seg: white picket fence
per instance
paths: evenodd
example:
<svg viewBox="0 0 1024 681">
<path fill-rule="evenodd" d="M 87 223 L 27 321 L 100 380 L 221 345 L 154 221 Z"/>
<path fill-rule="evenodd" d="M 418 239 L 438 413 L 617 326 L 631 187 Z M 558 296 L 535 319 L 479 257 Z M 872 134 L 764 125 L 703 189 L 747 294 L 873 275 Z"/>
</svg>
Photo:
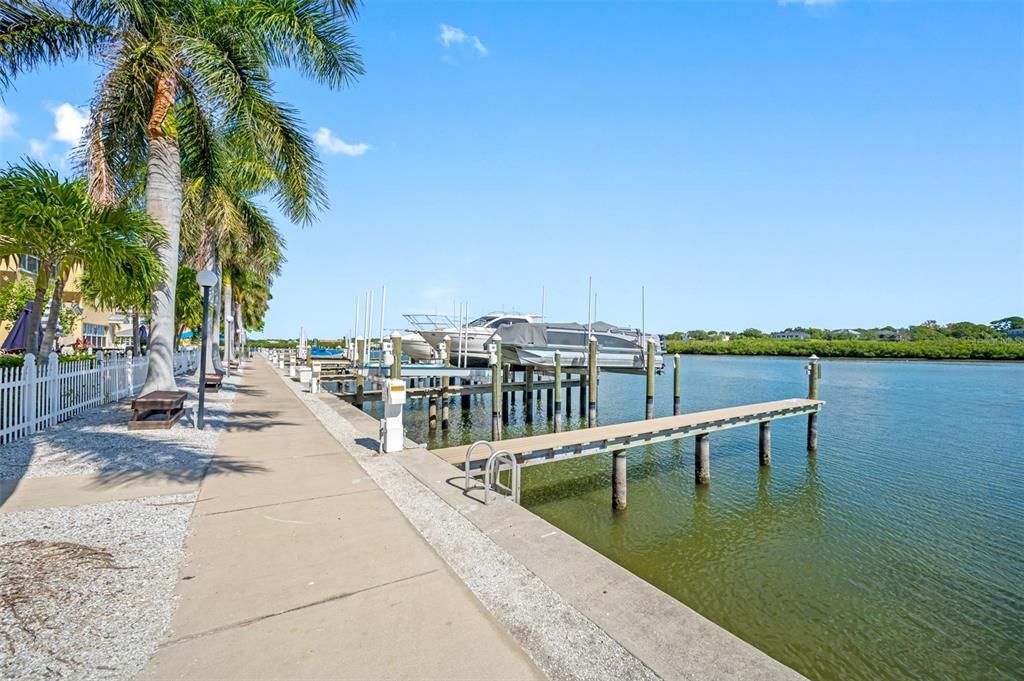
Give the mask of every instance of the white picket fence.
<svg viewBox="0 0 1024 681">
<path fill-rule="evenodd" d="M 124 356 L 105 358 L 102 353 L 96 353 L 95 359 L 59 362 L 56 354 L 50 354 L 47 364 L 37 365 L 35 355 L 26 355 L 22 366 L 0 368 L 0 444 L 4 444 L 50 427 L 97 406 L 116 401 L 138 394 L 144 384 L 149 362 L 148 356 L 133 358 L 130 353 Z M 174 374 L 190 373 L 198 367 L 199 353 L 197 349 L 189 348 L 174 352 Z"/>
</svg>

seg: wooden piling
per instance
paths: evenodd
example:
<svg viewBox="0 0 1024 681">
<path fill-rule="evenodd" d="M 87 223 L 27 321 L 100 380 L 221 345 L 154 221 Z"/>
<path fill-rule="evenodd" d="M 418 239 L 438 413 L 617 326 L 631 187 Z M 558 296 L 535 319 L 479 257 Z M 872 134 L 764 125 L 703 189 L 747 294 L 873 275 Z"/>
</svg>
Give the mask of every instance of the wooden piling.
<svg viewBox="0 0 1024 681">
<path fill-rule="evenodd" d="M 553 412 L 554 426 L 554 432 L 562 432 L 562 412 L 561 383 L 562 379 L 561 364 L 561 353 L 557 349 L 554 354 L 554 399 L 555 399 Z M 570 392 L 567 388 L 566 392 L 567 398 Z"/>
<path fill-rule="evenodd" d="M 771 463 L 771 420 L 766 420 L 759 423 L 759 462 L 761 466 L 769 466 Z"/>
<path fill-rule="evenodd" d="M 818 357 L 812 354 L 806 367 L 808 374 L 808 399 L 818 400 L 818 381 L 821 375 L 821 368 Z M 816 452 L 818 444 L 817 423 L 817 413 L 815 412 L 808 415 L 807 430 L 807 450 L 810 452 Z"/>
<path fill-rule="evenodd" d="M 655 353 L 656 347 L 654 339 L 648 339 L 646 350 L 646 390 L 645 413 L 645 418 L 649 420 L 654 418 L 655 375 Z"/>
<path fill-rule="evenodd" d="M 612 508 L 616 511 L 621 511 L 626 509 L 627 505 L 627 459 L 625 450 L 618 450 L 613 453 L 612 486 Z"/>
<path fill-rule="evenodd" d="M 709 434 L 700 434 L 695 437 L 695 456 L 694 460 L 695 476 L 695 482 L 698 486 L 710 483 L 710 445 Z"/>
<path fill-rule="evenodd" d="M 401 379 L 401 372 L 402 368 L 401 359 L 401 334 L 396 330 L 391 336 L 393 361 L 390 373 L 390 377 L 397 380 Z"/>
<path fill-rule="evenodd" d="M 500 363 L 501 353 L 501 344 L 500 337 L 495 336 L 494 340 L 496 347 L 496 355 L 492 369 L 492 441 L 496 441 L 501 439 L 502 431 L 502 417 L 501 406 L 503 402 L 504 391 L 502 389 L 502 368 Z"/>
<path fill-rule="evenodd" d="M 673 399 L 673 415 L 680 415 L 681 393 L 681 369 L 680 356 L 676 353 L 673 358 L 674 362 L 674 376 Z"/>
<path fill-rule="evenodd" d="M 587 372 L 580 373 L 578 394 L 579 408 L 578 410 L 580 418 L 586 415 L 587 403 Z"/>
<path fill-rule="evenodd" d="M 446 431 L 449 427 L 449 390 L 451 379 L 449 376 L 442 376 L 441 407 L 441 429 Z M 450 367 L 449 354 L 449 349 L 450 337 L 446 335 L 442 353 L 443 367 Z"/>
<path fill-rule="evenodd" d="M 362 409 L 364 404 L 364 395 L 365 391 L 364 384 L 364 380 L 362 376 L 356 377 L 356 395 L 354 404 L 357 408 Z M 357 356 L 356 360 L 358 368 L 362 368 L 365 362 L 366 354 L 366 340 L 360 337 L 356 339 Z"/>
<path fill-rule="evenodd" d="M 534 400 L 535 396 L 534 383 L 534 367 L 527 367 L 525 370 L 525 389 L 526 393 L 525 406 L 526 411 L 525 418 L 526 423 L 533 423 Z"/>
<path fill-rule="evenodd" d="M 502 413 L 503 419 L 508 417 L 509 410 L 509 394 L 503 390 L 501 394 Z M 510 382 L 509 374 L 510 372 L 508 368 L 506 368 L 503 373 L 505 382 Z M 499 356 L 499 362 L 500 360 L 500 354 Z"/>
<path fill-rule="evenodd" d="M 434 398 L 428 395 L 427 397 L 428 407 L 428 430 L 435 430 L 437 426 L 437 403 Z"/>
<path fill-rule="evenodd" d="M 596 337 L 591 336 L 589 340 L 588 363 L 588 375 L 589 398 L 588 407 L 588 427 L 596 427 L 598 414 L 598 385 L 599 381 L 598 372 L 597 354 L 598 346 Z"/>
<path fill-rule="evenodd" d="M 467 410 L 471 408 L 471 392 L 468 390 L 461 395 L 461 406 L 463 410 Z M 466 387 L 471 387 L 473 384 L 473 379 L 469 378 L 462 378 L 460 381 L 460 385 Z"/>
</svg>

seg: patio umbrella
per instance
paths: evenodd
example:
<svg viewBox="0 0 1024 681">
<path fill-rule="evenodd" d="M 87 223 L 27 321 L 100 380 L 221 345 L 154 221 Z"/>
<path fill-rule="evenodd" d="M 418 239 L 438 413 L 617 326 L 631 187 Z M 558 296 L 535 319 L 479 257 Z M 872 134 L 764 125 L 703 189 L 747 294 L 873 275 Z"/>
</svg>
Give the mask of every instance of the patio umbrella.
<svg viewBox="0 0 1024 681">
<path fill-rule="evenodd" d="M 2 350 L 26 350 L 29 329 L 30 319 L 33 307 L 33 302 L 28 302 L 11 329 L 2 345 Z M 42 336 L 42 326 L 41 323 L 37 336 L 37 343 L 41 342 Z M 33 352 L 38 352 L 38 345 Z"/>
</svg>

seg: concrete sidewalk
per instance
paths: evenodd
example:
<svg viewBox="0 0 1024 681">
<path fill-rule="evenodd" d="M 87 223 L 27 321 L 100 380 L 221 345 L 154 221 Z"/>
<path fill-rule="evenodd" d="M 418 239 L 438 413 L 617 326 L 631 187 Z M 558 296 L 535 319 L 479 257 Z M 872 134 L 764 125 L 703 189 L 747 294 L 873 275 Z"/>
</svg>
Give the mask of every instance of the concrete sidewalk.
<svg viewBox="0 0 1024 681">
<path fill-rule="evenodd" d="M 169 632 L 141 676 L 146 679 L 194 678 L 499 679 L 545 678 L 507 632 L 503 630 L 365 472 L 263 361 L 256 361 L 247 371 L 215 456 L 249 463 L 251 472 L 205 478 L 186 543 L 187 557 L 176 592 L 179 601 Z"/>
</svg>

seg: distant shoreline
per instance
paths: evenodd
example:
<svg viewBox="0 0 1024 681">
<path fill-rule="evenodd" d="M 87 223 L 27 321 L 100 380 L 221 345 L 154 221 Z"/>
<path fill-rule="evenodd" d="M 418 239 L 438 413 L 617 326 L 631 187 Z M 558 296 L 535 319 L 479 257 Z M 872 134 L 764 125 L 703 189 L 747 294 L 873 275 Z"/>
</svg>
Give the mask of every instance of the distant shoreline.
<svg viewBox="0 0 1024 681">
<path fill-rule="evenodd" d="M 857 340 L 785 340 L 764 338 L 739 338 L 726 341 L 669 340 L 666 344 L 669 354 L 808 357 L 812 353 L 823 358 L 869 359 L 1001 361 L 1024 361 L 1024 342 L 1008 340 L 889 341 Z"/>
</svg>

